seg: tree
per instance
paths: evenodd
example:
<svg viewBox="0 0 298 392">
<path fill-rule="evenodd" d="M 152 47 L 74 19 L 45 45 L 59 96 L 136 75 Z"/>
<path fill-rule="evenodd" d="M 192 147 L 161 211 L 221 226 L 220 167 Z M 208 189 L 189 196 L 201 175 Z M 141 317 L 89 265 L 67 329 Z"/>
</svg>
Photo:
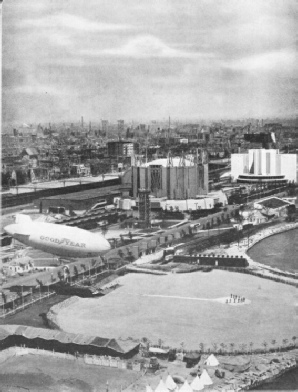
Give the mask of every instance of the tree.
<svg viewBox="0 0 298 392">
<path fill-rule="evenodd" d="M 275 339 L 274 338 L 271 342 L 272 346 L 275 347 L 276 343 L 277 343 Z"/>
<path fill-rule="evenodd" d="M 141 343 L 146 346 L 146 348 L 148 351 L 151 343 L 151 342 L 148 338 L 144 337 L 141 339 Z"/>
<path fill-rule="evenodd" d="M 204 345 L 205 344 L 201 343 L 199 345 L 201 353 L 205 352 L 204 351 Z"/>
<path fill-rule="evenodd" d="M 7 297 L 5 293 L 4 292 L 0 293 L 2 294 L 2 298 L 5 305 L 7 301 Z"/>
<path fill-rule="evenodd" d="M 232 354 L 234 351 L 235 343 L 230 343 L 230 347 Z"/>
<path fill-rule="evenodd" d="M 242 343 L 242 344 L 239 345 L 240 350 L 243 354 L 246 350 L 247 348 L 247 345 Z"/>
<path fill-rule="evenodd" d="M 224 352 L 227 346 L 225 345 L 227 344 L 221 343 L 220 345 L 222 353 L 223 352 Z"/>
<path fill-rule="evenodd" d="M 128 254 L 126 258 L 131 264 L 133 261 L 135 261 L 135 258 L 133 254 L 131 249 L 128 249 Z"/>
<path fill-rule="evenodd" d="M 184 349 L 185 343 L 183 342 L 180 343 L 181 350 L 183 353 Z"/>
<path fill-rule="evenodd" d="M 251 353 L 252 355 L 252 350 L 254 343 L 252 342 L 249 343 Z"/>
<path fill-rule="evenodd" d="M 78 269 L 76 265 L 74 267 L 74 276 L 76 280 L 78 277 Z"/>
<path fill-rule="evenodd" d="M 38 279 L 36 279 L 36 280 L 38 284 L 41 288 L 45 286 L 44 285 L 42 281 Z"/>
<path fill-rule="evenodd" d="M 296 341 L 297 337 L 295 336 L 293 336 L 292 339 L 294 347 L 296 347 Z"/>
<path fill-rule="evenodd" d="M 262 344 L 265 350 L 266 351 L 268 344 L 265 340 Z"/>
<path fill-rule="evenodd" d="M 25 171 L 21 169 L 20 169 L 16 171 L 16 175 L 17 179 L 16 183 L 19 185 L 26 184 L 28 181 L 28 177 L 26 171 Z"/>
<path fill-rule="evenodd" d="M 212 345 L 215 353 L 217 353 L 218 349 L 218 344 L 217 343 L 213 343 Z"/>
<path fill-rule="evenodd" d="M 282 342 L 283 346 L 285 347 L 288 343 L 288 339 L 283 339 Z"/>
<path fill-rule="evenodd" d="M 8 186 L 11 178 L 11 176 L 9 172 L 5 172 L 7 173 L 1 173 L 1 185 L 5 187 Z"/>
</svg>

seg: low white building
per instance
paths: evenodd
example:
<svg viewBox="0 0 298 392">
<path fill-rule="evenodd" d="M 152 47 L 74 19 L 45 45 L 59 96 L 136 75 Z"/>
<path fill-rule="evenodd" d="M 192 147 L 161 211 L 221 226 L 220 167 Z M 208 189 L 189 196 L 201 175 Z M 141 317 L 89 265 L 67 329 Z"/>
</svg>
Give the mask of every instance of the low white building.
<svg viewBox="0 0 298 392">
<path fill-rule="evenodd" d="M 8 262 L 3 265 L 3 271 L 4 275 L 8 276 L 12 276 L 18 273 L 21 274 L 34 270 L 34 264 L 33 260 L 29 257 L 21 257 L 23 258 L 14 259 Z"/>
<path fill-rule="evenodd" d="M 202 197 L 202 198 L 182 200 L 168 200 L 170 199 L 160 201 L 160 205 L 163 210 L 170 209 L 178 210 L 180 211 L 193 210 L 206 209 L 210 209 L 214 208 L 214 198 L 210 197 Z"/>
<path fill-rule="evenodd" d="M 91 171 L 89 166 L 85 166 L 84 164 L 75 164 L 71 166 L 71 171 L 74 175 L 83 176 L 90 176 Z"/>
<path fill-rule="evenodd" d="M 287 213 L 287 207 L 293 203 L 284 200 L 280 198 L 273 196 L 271 197 L 265 198 L 254 203 L 254 207 L 262 212 L 264 215 L 269 216 L 274 216 L 278 217 L 285 216 Z"/>
<path fill-rule="evenodd" d="M 218 191 L 210 192 L 207 194 L 208 197 L 213 199 L 214 200 L 214 204 L 222 203 L 223 207 L 224 206 L 228 205 L 228 199 L 226 194 L 221 190 Z"/>
<path fill-rule="evenodd" d="M 240 215 L 242 215 L 242 225 L 250 224 L 257 225 L 262 223 L 266 223 L 268 221 L 268 217 L 265 216 L 261 211 L 262 210 L 254 209 L 253 210 L 245 211 L 241 212 L 240 210 Z"/>
</svg>

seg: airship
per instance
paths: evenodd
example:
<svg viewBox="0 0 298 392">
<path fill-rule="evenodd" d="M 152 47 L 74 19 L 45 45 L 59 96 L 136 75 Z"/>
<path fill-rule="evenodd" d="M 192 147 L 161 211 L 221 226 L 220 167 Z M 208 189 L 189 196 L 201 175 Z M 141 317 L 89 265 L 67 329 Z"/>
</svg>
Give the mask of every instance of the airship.
<svg viewBox="0 0 298 392">
<path fill-rule="evenodd" d="M 93 233 L 79 228 L 62 225 L 57 225 L 53 223 L 39 222 L 34 222 L 28 215 L 18 214 L 16 216 L 15 223 L 4 227 L 5 232 L 7 233 L 17 240 L 24 244 L 43 251 L 64 257 L 83 258 L 102 256 L 111 249 L 109 242 L 99 233 Z"/>
</svg>

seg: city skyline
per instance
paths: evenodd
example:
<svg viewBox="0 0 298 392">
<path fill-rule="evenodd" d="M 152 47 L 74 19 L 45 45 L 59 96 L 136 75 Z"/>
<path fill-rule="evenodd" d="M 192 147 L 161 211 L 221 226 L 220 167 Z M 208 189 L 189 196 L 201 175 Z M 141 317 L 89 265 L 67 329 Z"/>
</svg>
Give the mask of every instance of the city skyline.
<svg viewBox="0 0 298 392">
<path fill-rule="evenodd" d="M 125 119 L 128 123 L 132 118 L 145 120 L 172 117 L 184 119 L 211 118 L 285 117 L 297 115 L 297 71 L 295 65 L 297 37 L 296 17 L 297 2 L 290 0 L 280 2 L 275 0 L 257 1 L 240 0 L 218 1 L 208 0 L 179 2 L 172 0 L 150 1 L 119 1 L 80 1 L 14 0 L 3 5 L 3 122 L 48 122 L 71 121 L 82 115 L 88 121 Z"/>
</svg>

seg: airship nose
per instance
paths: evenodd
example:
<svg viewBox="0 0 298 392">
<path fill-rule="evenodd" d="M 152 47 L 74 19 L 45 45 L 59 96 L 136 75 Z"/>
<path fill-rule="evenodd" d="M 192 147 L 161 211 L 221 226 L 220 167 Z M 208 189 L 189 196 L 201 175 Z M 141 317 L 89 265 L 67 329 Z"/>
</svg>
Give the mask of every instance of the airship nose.
<svg viewBox="0 0 298 392">
<path fill-rule="evenodd" d="M 4 227 L 4 231 L 8 234 L 12 236 L 16 233 L 16 225 L 14 224 L 10 224 L 12 225 L 8 225 Z"/>
<path fill-rule="evenodd" d="M 20 235 L 24 236 L 28 236 L 30 235 L 32 231 L 30 227 L 30 225 L 16 224 L 11 224 L 9 225 L 4 227 L 4 231 L 10 235 L 13 236 Z"/>
<path fill-rule="evenodd" d="M 109 242 L 105 239 L 104 238 L 105 242 L 103 244 L 105 252 L 106 251 L 107 251 L 111 249 L 111 246 Z"/>
</svg>

